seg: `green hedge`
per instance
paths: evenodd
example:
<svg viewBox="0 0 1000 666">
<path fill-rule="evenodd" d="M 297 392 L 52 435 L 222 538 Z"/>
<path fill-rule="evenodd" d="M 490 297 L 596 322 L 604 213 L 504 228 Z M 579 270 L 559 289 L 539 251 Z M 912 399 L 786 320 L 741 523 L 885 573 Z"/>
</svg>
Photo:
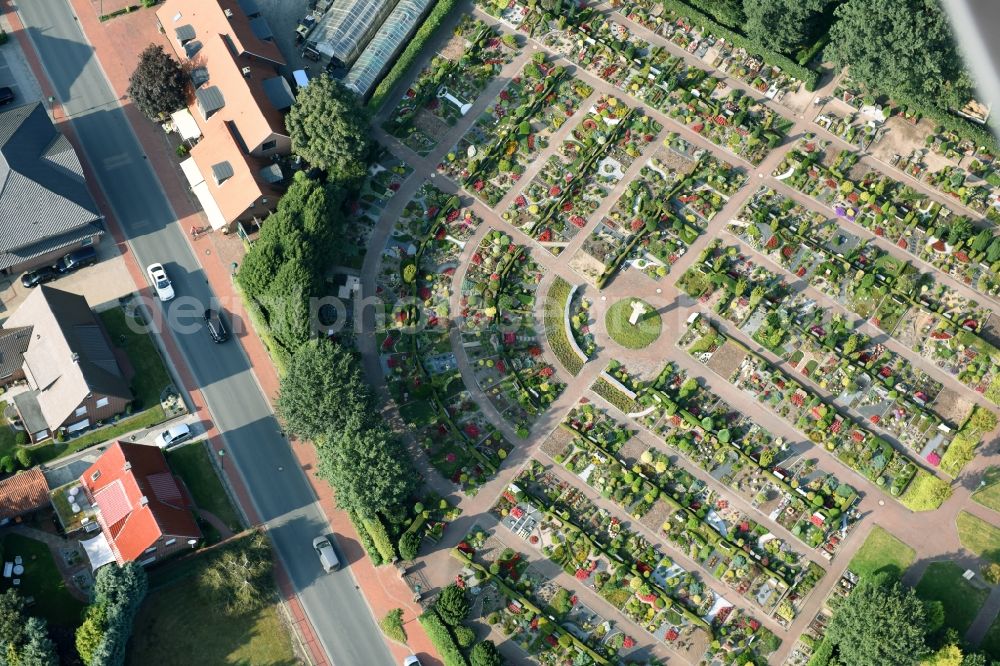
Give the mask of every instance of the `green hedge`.
<svg viewBox="0 0 1000 666">
<path fill-rule="evenodd" d="M 435 648 L 440 655 L 445 666 L 468 666 L 468 662 L 463 655 L 448 628 L 433 609 L 430 609 L 418 617 L 418 621 L 424 629 Z"/>
<path fill-rule="evenodd" d="M 380 110 L 389 94 L 421 53 L 425 45 L 444 20 L 452 13 L 459 0 L 438 0 L 438 1 L 388 73 L 379 84 L 369 101 L 367 106 L 375 115 Z"/>
<path fill-rule="evenodd" d="M 362 521 L 365 529 L 371 538 L 383 561 L 387 563 L 392 561 L 396 556 L 395 547 L 392 540 L 389 536 L 385 527 L 378 517 L 364 518 Z"/>
<path fill-rule="evenodd" d="M 733 46 L 745 48 L 752 53 L 758 54 L 769 64 L 780 68 L 789 75 L 802 81 L 808 91 L 815 90 L 819 76 L 817 72 L 802 66 L 791 59 L 774 51 L 766 49 L 745 37 L 723 26 L 710 17 L 687 4 L 679 0 L 661 0 L 662 5 L 667 9 L 684 17 L 692 23 L 710 31 L 718 37 L 724 38 Z"/>
<path fill-rule="evenodd" d="M 985 127 L 933 105 L 906 98 L 897 97 L 892 99 L 899 104 L 905 106 L 907 111 L 918 113 L 949 130 L 956 132 L 960 137 L 974 141 L 977 145 L 985 147 L 994 154 L 1000 152 L 1000 143 L 994 135 Z"/>
<path fill-rule="evenodd" d="M 371 560 L 374 566 L 379 566 L 383 563 L 383 559 L 367 529 L 360 517 L 355 512 L 351 511 L 349 516 L 362 544 L 368 556 Z"/>
</svg>

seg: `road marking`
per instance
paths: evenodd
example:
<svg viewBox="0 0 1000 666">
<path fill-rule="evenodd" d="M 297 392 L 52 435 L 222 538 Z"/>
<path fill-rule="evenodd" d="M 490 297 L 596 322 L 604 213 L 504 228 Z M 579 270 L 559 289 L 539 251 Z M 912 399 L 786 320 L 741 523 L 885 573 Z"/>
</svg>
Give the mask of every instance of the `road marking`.
<svg viewBox="0 0 1000 666">
<path fill-rule="evenodd" d="M 132 163 L 132 160 L 127 153 L 121 153 L 117 155 L 105 158 L 102 162 L 106 170 L 111 170 L 123 167 Z"/>
</svg>

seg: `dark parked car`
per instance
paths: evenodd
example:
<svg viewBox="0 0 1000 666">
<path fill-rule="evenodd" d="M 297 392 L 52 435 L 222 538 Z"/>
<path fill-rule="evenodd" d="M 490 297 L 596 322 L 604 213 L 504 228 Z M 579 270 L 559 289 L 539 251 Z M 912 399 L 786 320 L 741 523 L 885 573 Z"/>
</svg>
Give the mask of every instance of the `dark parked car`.
<svg viewBox="0 0 1000 666">
<path fill-rule="evenodd" d="M 205 326 L 212 340 L 216 343 L 221 343 L 228 340 L 229 335 L 220 311 L 211 309 L 206 309 L 204 313 Z"/>
<path fill-rule="evenodd" d="M 27 288 L 31 288 L 51 281 L 59 277 L 59 273 L 54 268 L 46 266 L 23 274 L 21 280 L 22 285 Z"/>
<path fill-rule="evenodd" d="M 59 273 L 68 273 L 73 272 L 87 266 L 93 265 L 97 263 L 97 256 L 96 249 L 92 246 L 87 246 L 70 253 L 64 256 L 58 261 L 54 267 Z"/>
<path fill-rule="evenodd" d="M 0 88 L 0 105 L 5 105 L 11 103 L 15 98 L 15 94 L 11 87 L 4 86 Z"/>
</svg>

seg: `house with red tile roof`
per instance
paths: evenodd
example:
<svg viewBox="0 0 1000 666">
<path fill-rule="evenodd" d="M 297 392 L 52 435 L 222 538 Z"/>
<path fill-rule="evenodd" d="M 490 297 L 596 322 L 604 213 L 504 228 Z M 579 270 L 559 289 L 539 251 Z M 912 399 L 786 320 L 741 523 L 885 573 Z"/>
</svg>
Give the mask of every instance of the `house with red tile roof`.
<svg viewBox="0 0 1000 666">
<path fill-rule="evenodd" d="M 176 56 L 191 78 L 192 94 L 183 122 L 175 118 L 182 135 L 199 141 L 190 149 L 190 157 L 181 163 L 182 170 L 213 228 L 232 228 L 236 222 L 264 218 L 275 206 L 281 192 L 278 184 L 284 177 L 273 159 L 291 153 L 291 142 L 284 123 L 284 113 L 295 101 L 290 85 L 278 71 L 285 63 L 264 17 L 247 15 L 236 0 L 166 0 L 156 13 L 160 26 L 168 38 Z"/>
<path fill-rule="evenodd" d="M 117 442 L 108 448 L 80 477 L 80 482 L 87 499 L 97 510 L 97 521 L 115 559 L 120 565 L 133 560 L 145 565 L 178 551 L 190 548 L 203 537 L 192 512 L 192 504 L 185 491 L 172 473 L 161 450 L 154 446 Z"/>
<path fill-rule="evenodd" d="M 44 508 L 50 504 L 48 484 L 40 468 L 36 467 L 29 470 L 19 472 L 0 482 L 0 525 L 31 512 Z"/>
</svg>

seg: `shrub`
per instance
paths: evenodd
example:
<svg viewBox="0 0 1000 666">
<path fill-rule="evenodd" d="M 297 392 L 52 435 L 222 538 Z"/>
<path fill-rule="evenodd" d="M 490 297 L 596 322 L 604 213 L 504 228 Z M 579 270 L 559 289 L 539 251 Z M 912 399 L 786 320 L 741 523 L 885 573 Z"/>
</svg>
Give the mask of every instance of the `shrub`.
<svg viewBox="0 0 1000 666">
<path fill-rule="evenodd" d="M 28 434 L 24 431 L 17 431 L 15 435 L 15 444 L 18 446 L 25 446 L 28 442 Z"/>
<path fill-rule="evenodd" d="M 407 635 L 403 626 L 402 613 L 402 609 L 397 608 L 390 611 L 379 621 L 379 625 L 385 636 L 394 641 L 401 643 L 406 643 L 407 639 Z"/>
<path fill-rule="evenodd" d="M 397 557 L 393 543 L 381 521 L 376 517 L 362 519 L 363 525 L 370 536 L 383 561 L 390 562 Z"/>
<path fill-rule="evenodd" d="M 471 666 L 500 666 L 504 662 L 492 640 L 486 640 L 476 644 L 473 648 L 470 654 L 470 660 Z"/>
<path fill-rule="evenodd" d="M 368 557 L 370 558 L 374 566 L 379 566 L 384 563 L 380 553 L 376 547 L 372 538 L 363 524 L 359 516 L 352 510 L 349 515 Z"/>
<path fill-rule="evenodd" d="M 465 590 L 452 583 L 443 589 L 434 603 L 434 608 L 442 620 L 448 624 L 454 626 L 460 625 L 469 613 L 469 603 Z"/>
<path fill-rule="evenodd" d="M 412 560 L 416 558 L 418 554 L 421 541 L 421 537 L 420 533 L 407 531 L 401 537 L 399 541 L 399 551 L 400 557 L 404 560 Z"/>
<path fill-rule="evenodd" d="M 454 633 L 456 641 L 461 648 L 467 648 L 473 645 L 476 639 L 475 632 L 471 629 L 463 625 L 460 625 L 454 628 Z"/>
<path fill-rule="evenodd" d="M 32 459 L 30 450 L 24 447 L 18 447 L 15 453 L 15 456 L 18 463 L 22 468 L 27 469 L 31 467 L 32 463 Z"/>
<path fill-rule="evenodd" d="M 424 629 L 435 648 L 440 655 L 445 666 L 469 666 L 467 662 L 445 624 L 433 608 L 418 616 L 418 621 Z"/>
<path fill-rule="evenodd" d="M 981 572 L 983 576 L 989 583 L 994 584 L 994 585 L 1000 583 L 1000 564 L 992 562 L 983 565 Z"/>
</svg>

